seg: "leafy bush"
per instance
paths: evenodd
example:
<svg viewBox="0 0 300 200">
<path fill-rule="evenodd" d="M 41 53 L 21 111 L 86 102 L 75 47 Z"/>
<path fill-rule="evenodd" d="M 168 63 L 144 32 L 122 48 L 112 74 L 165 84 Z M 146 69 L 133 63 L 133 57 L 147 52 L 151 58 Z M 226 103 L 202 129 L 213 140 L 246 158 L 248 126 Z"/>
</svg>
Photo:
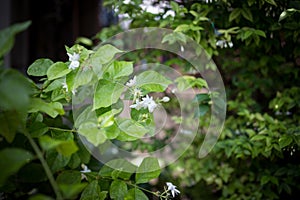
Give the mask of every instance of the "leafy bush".
<svg viewBox="0 0 300 200">
<path fill-rule="evenodd" d="M 194 199 L 204 198 L 237 199 L 296 199 L 299 192 L 299 147 L 300 143 L 299 120 L 300 91 L 299 84 L 300 57 L 299 44 L 299 33 L 300 24 L 298 19 L 300 6 L 299 1 L 272 0 L 248 1 L 230 0 L 194 1 L 166 1 L 161 12 L 157 14 L 150 13 L 140 8 L 141 0 L 134 0 L 127 3 L 120 1 L 116 3 L 107 0 L 106 4 L 118 9 L 118 13 L 126 14 L 131 21 L 131 27 L 154 26 L 170 28 L 179 33 L 187 34 L 200 44 L 215 61 L 222 73 L 227 92 L 228 102 L 228 115 L 223 133 L 212 152 L 205 158 L 199 159 L 197 154 L 204 135 L 199 135 L 190 148 L 178 162 L 171 167 L 171 171 L 181 184 L 186 187 L 187 195 Z M 205 128 L 209 123 L 209 112 L 199 121 L 203 130 L 199 131 L 205 134 Z M 203 190 L 203 186 L 207 188 L 199 196 L 199 190 Z M 154 5 L 163 5 L 156 1 L 152 1 Z M 183 64 L 177 61 L 178 66 Z"/>
</svg>

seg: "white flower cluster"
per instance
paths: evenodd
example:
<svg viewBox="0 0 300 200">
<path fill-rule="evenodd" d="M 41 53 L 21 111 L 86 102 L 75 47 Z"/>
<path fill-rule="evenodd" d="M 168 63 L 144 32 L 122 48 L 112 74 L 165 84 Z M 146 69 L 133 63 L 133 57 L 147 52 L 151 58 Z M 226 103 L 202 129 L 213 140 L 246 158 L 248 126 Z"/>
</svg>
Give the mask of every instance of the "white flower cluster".
<svg viewBox="0 0 300 200">
<path fill-rule="evenodd" d="M 71 54 L 69 53 L 66 54 L 69 56 L 69 61 L 71 61 L 71 62 L 68 68 L 72 70 L 73 70 L 79 67 L 80 63 L 79 61 L 80 57 L 80 55 L 76 53 Z"/>
<path fill-rule="evenodd" d="M 216 43 L 216 47 L 217 46 L 221 48 L 228 48 L 226 47 L 232 48 L 233 46 L 233 45 L 232 41 L 220 40 L 219 39 Z"/>
<path fill-rule="evenodd" d="M 148 109 L 149 112 L 152 113 L 158 105 L 153 99 L 153 97 L 151 97 L 148 95 L 147 95 L 144 97 L 142 97 L 142 93 L 140 89 L 138 88 L 136 88 L 136 76 L 134 76 L 133 79 L 129 80 L 126 84 L 126 86 L 130 87 L 135 87 L 134 90 L 133 88 L 134 100 L 135 104 L 130 105 L 130 108 L 133 108 L 137 110 L 140 110 L 141 108 Z M 171 99 L 168 97 L 164 97 L 159 101 L 163 102 L 167 102 Z"/>
</svg>

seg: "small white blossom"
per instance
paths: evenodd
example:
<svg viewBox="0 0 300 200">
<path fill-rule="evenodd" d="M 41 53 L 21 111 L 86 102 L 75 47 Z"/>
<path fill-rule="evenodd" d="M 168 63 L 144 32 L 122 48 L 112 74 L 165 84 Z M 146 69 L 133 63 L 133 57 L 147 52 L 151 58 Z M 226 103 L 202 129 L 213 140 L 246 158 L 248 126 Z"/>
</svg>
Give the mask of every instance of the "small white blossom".
<svg viewBox="0 0 300 200">
<path fill-rule="evenodd" d="M 81 168 L 84 169 L 79 172 L 83 173 L 87 173 L 92 171 L 84 164 L 81 164 Z"/>
<path fill-rule="evenodd" d="M 170 98 L 166 96 L 164 97 L 163 97 L 161 101 L 164 102 L 169 102 L 170 100 Z"/>
<path fill-rule="evenodd" d="M 133 77 L 133 78 L 129 80 L 126 84 L 126 86 L 131 87 L 135 86 L 136 84 L 136 76 Z"/>
<path fill-rule="evenodd" d="M 229 47 L 232 48 L 233 46 L 233 45 L 232 41 L 220 40 L 219 39 L 216 43 L 216 47 L 217 46 L 221 48 L 225 48 Z"/>
<path fill-rule="evenodd" d="M 86 179 L 87 181 L 87 176 L 83 173 L 87 173 L 92 171 L 84 164 L 81 164 L 81 168 L 84 169 L 80 171 L 81 173 L 81 179 Z"/>
<path fill-rule="evenodd" d="M 79 61 L 80 57 L 80 55 L 76 53 L 73 53 L 73 55 L 69 53 L 66 54 L 69 56 L 69 61 L 71 61 L 70 66 L 69 64 L 69 69 L 73 70 L 79 67 L 80 63 Z"/>
<path fill-rule="evenodd" d="M 149 97 L 147 94 L 146 97 L 142 98 L 143 102 L 143 104 L 144 108 L 148 108 L 149 112 L 152 113 L 157 106 L 157 105 L 153 99 L 153 97 Z"/>
<path fill-rule="evenodd" d="M 172 195 L 172 197 L 176 197 L 174 196 L 180 193 L 180 191 L 175 188 L 177 187 L 170 182 L 167 182 L 166 184 L 168 187 L 168 191 L 170 191 Z"/>
<path fill-rule="evenodd" d="M 140 89 L 136 88 L 133 90 L 133 93 L 135 98 L 138 97 L 138 98 L 142 96 L 142 93 Z"/>
<path fill-rule="evenodd" d="M 63 82 L 62 85 L 63 85 L 63 89 L 67 90 L 65 91 L 68 92 L 68 86 L 66 82 Z"/>
<path fill-rule="evenodd" d="M 144 107 L 143 101 L 141 101 L 141 102 L 137 99 L 135 104 L 130 105 L 130 108 L 136 108 L 134 109 L 139 110 Z"/>
<path fill-rule="evenodd" d="M 73 89 L 72 92 L 73 95 L 76 95 L 77 91 L 77 89 Z"/>
</svg>

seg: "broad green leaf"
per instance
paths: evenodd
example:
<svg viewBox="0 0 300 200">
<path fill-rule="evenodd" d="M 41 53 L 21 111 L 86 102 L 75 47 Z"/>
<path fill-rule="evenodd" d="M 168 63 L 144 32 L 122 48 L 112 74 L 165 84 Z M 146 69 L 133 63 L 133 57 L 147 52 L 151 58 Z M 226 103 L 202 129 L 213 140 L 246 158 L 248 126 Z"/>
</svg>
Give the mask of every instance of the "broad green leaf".
<svg viewBox="0 0 300 200">
<path fill-rule="evenodd" d="M 49 129 L 47 125 L 41 122 L 37 121 L 35 122 L 28 127 L 28 131 L 32 137 L 37 138 L 41 136 L 46 133 Z"/>
<path fill-rule="evenodd" d="M 48 68 L 52 65 L 54 64 L 52 60 L 45 58 L 40 58 L 42 59 L 37 59 L 35 62 L 30 65 L 27 71 L 27 74 L 33 76 L 43 76 L 47 75 Z"/>
<path fill-rule="evenodd" d="M 62 104 L 58 102 L 52 102 L 48 103 L 43 101 L 44 100 L 37 98 L 35 98 L 31 100 L 31 103 L 29 107 L 29 111 L 27 112 L 31 113 L 40 111 L 45 113 L 54 118 L 59 115 L 63 115 L 64 114 L 64 110 Z"/>
<path fill-rule="evenodd" d="M 75 127 L 78 128 L 79 128 L 79 126 L 85 122 L 95 122 L 96 124 L 97 120 L 96 112 L 92 110 L 92 106 L 87 106 L 89 107 L 84 108 L 80 113 L 76 119 L 75 122 Z"/>
<path fill-rule="evenodd" d="M 135 177 L 136 183 L 146 183 L 153 179 L 158 177 L 161 171 L 160 168 L 159 164 L 157 159 L 153 157 L 147 157 L 146 159 L 145 157 L 141 164 L 137 169 Z"/>
<path fill-rule="evenodd" d="M 69 156 L 65 156 L 59 153 L 55 150 L 49 149 L 51 150 L 46 151 L 46 158 L 48 165 L 49 165 L 52 172 L 58 172 L 56 171 L 60 170 L 66 166 L 67 166 L 68 162 L 69 162 L 71 157 Z"/>
<path fill-rule="evenodd" d="M 10 69 L 6 70 L 0 71 L 0 101 L 1 109 L 6 110 L 18 110 L 24 112 L 26 112 L 26 108 L 27 109 L 30 102 L 30 97 L 32 93 L 32 89 L 31 84 L 28 79 L 25 78 L 21 73 L 17 71 L 12 69 Z"/>
<path fill-rule="evenodd" d="M 94 74 L 94 72 L 91 68 L 85 67 L 87 68 L 79 69 L 79 70 L 75 78 L 74 83 L 74 88 L 77 88 L 82 85 L 85 85 L 91 82 L 93 78 Z"/>
<path fill-rule="evenodd" d="M 51 65 L 47 71 L 47 76 L 49 80 L 52 80 L 62 77 L 71 72 L 71 71 L 65 63 L 61 62 L 57 62 L 52 65 Z"/>
<path fill-rule="evenodd" d="M 66 75 L 66 82 L 68 89 L 69 93 L 70 92 L 75 89 L 74 85 L 75 81 L 75 78 L 77 74 L 77 70 L 72 70 L 71 72 Z"/>
<path fill-rule="evenodd" d="M 125 195 L 127 192 L 127 186 L 125 182 L 119 180 L 115 180 L 111 183 L 110 190 L 110 195 L 111 199 L 122 200 L 123 200 Z"/>
<path fill-rule="evenodd" d="M 116 79 L 125 76 L 129 76 L 133 71 L 133 62 L 121 61 L 114 61 L 114 62 L 110 64 L 106 72 L 107 72 L 112 79 Z"/>
<path fill-rule="evenodd" d="M 112 177 L 112 175 L 114 172 L 115 171 L 119 171 L 118 176 L 119 177 L 125 180 L 129 180 L 131 176 L 135 171 L 136 170 L 136 166 L 124 159 L 116 159 L 108 162 L 103 166 L 99 172 L 100 177 L 101 176 L 108 177 Z"/>
<path fill-rule="evenodd" d="M 93 180 L 93 181 L 88 184 L 88 185 L 84 190 L 81 195 L 80 200 L 96 200 L 100 199 L 100 187 L 97 180 Z"/>
<path fill-rule="evenodd" d="M 85 183 L 70 184 L 72 185 L 68 184 L 58 184 L 59 188 L 61 191 L 64 199 L 76 199 L 77 196 L 81 193 L 84 188 L 86 188 L 86 187 L 88 183 L 87 183 L 83 182 Z"/>
<path fill-rule="evenodd" d="M 0 135 L 1 135 L 5 138 L 7 142 L 11 143 L 14 139 L 17 132 L 21 132 L 24 131 L 25 127 L 26 119 L 26 113 L 25 115 L 22 113 L 12 110 L 10 111 L 4 111 L 0 112 L 0 122 L 1 120 L 0 127 Z"/>
<path fill-rule="evenodd" d="M 266 136 L 264 135 L 256 135 L 252 137 L 251 140 L 251 141 L 255 141 L 262 140 L 266 139 Z"/>
<path fill-rule="evenodd" d="M 146 128 L 137 122 L 133 120 L 129 119 L 123 119 L 125 120 L 120 120 L 116 123 L 118 123 L 118 126 L 121 131 L 117 139 L 123 141 L 130 141 L 135 140 L 144 136 L 148 131 Z"/>
<path fill-rule="evenodd" d="M 45 89 L 42 91 L 46 92 L 49 92 L 55 90 L 59 88 L 62 88 L 63 84 L 65 81 L 62 79 L 57 79 L 53 81 L 48 85 L 45 85 Z"/>
<path fill-rule="evenodd" d="M 233 21 L 234 20 L 239 17 L 242 11 L 240 8 L 236 8 L 230 13 L 229 18 L 229 22 Z"/>
<path fill-rule="evenodd" d="M 19 171 L 20 168 L 27 163 L 28 163 L 33 159 L 33 155 L 29 152 L 25 150 L 16 148 L 7 148 L 0 151 L 0 161 L 1 159 L 0 166 L 0 172 L 1 170 L 0 177 L 0 186 L 4 186 L 3 185 L 8 177 L 14 174 Z"/>
<path fill-rule="evenodd" d="M 104 133 L 106 137 L 107 138 L 111 140 L 112 139 L 114 139 L 119 135 L 120 131 L 120 130 L 116 124 L 114 122 L 114 124 L 110 126 L 105 128 L 105 133 Z"/>
<path fill-rule="evenodd" d="M 78 133 L 84 136 L 85 136 L 86 139 L 95 146 L 99 146 L 98 145 L 103 143 L 106 141 L 106 137 L 103 129 L 99 129 L 97 125 L 93 122 L 84 122 L 79 126 Z"/>
<path fill-rule="evenodd" d="M 70 170 L 66 170 L 59 174 L 56 180 L 57 183 L 60 184 L 77 184 L 81 182 L 81 172 L 77 171 Z"/>
<path fill-rule="evenodd" d="M 124 86 L 120 84 L 112 82 L 111 81 L 102 79 L 102 80 L 99 81 L 95 90 L 93 106 L 94 111 L 95 110 L 99 108 L 106 107 L 110 106 L 118 101 L 123 91 Z"/>
<path fill-rule="evenodd" d="M 283 148 L 289 145 L 293 142 L 293 138 L 291 136 L 287 135 L 283 135 L 279 140 L 279 144 L 280 148 Z"/>
<path fill-rule="evenodd" d="M 106 44 L 106 45 L 99 47 L 97 51 L 91 56 L 91 65 L 94 67 L 99 67 L 97 66 L 101 65 L 105 64 L 109 62 L 114 58 L 115 54 L 124 52 L 109 44 Z"/>
<path fill-rule="evenodd" d="M 154 71 L 145 71 L 138 75 L 137 78 L 136 85 L 141 88 L 149 92 L 163 92 L 168 86 L 168 85 L 172 83 L 172 81 L 171 81 L 159 73 Z"/>
<path fill-rule="evenodd" d="M 10 51 L 14 44 L 16 34 L 25 30 L 30 26 L 31 22 L 32 21 L 25 21 L 27 22 L 18 23 L 4 29 L 0 31 L 0 59 L 8 52 Z"/>
<path fill-rule="evenodd" d="M 125 194 L 124 200 L 148 200 L 148 197 L 140 190 L 136 188 L 132 188 L 134 189 L 130 189 L 126 195 Z"/>
<path fill-rule="evenodd" d="M 47 150 L 55 148 L 60 153 L 65 156 L 69 156 L 76 152 L 79 149 L 73 140 L 66 140 L 68 141 L 54 139 L 47 135 L 46 135 L 39 137 L 39 142 L 41 146 L 44 150 Z"/>
</svg>

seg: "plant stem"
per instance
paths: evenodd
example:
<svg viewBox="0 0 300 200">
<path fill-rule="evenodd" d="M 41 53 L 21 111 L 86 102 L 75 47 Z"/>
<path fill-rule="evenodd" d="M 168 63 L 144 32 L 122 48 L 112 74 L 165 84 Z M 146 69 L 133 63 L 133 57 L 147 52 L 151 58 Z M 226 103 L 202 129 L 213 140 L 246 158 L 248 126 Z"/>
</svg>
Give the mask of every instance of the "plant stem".
<svg viewBox="0 0 300 200">
<path fill-rule="evenodd" d="M 78 131 L 71 129 L 73 130 L 68 129 L 64 129 L 55 127 L 48 127 L 49 129 L 54 130 L 65 132 L 72 132 L 76 133 Z"/>
<path fill-rule="evenodd" d="M 35 152 L 41 163 L 44 169 L 46 174 L 53 189 L 56 196 L 57 200 L 63 200 L 63 198 L 60 192 L 57 184 L 52 175 L 52 173 L 45 159 L 44 158 L 42 153 L 38 146 L 35 142 L 31 136 L 28 132 L 23 133 L 25 134 L 25 135 L 28 139 Z"/>
</svg>

